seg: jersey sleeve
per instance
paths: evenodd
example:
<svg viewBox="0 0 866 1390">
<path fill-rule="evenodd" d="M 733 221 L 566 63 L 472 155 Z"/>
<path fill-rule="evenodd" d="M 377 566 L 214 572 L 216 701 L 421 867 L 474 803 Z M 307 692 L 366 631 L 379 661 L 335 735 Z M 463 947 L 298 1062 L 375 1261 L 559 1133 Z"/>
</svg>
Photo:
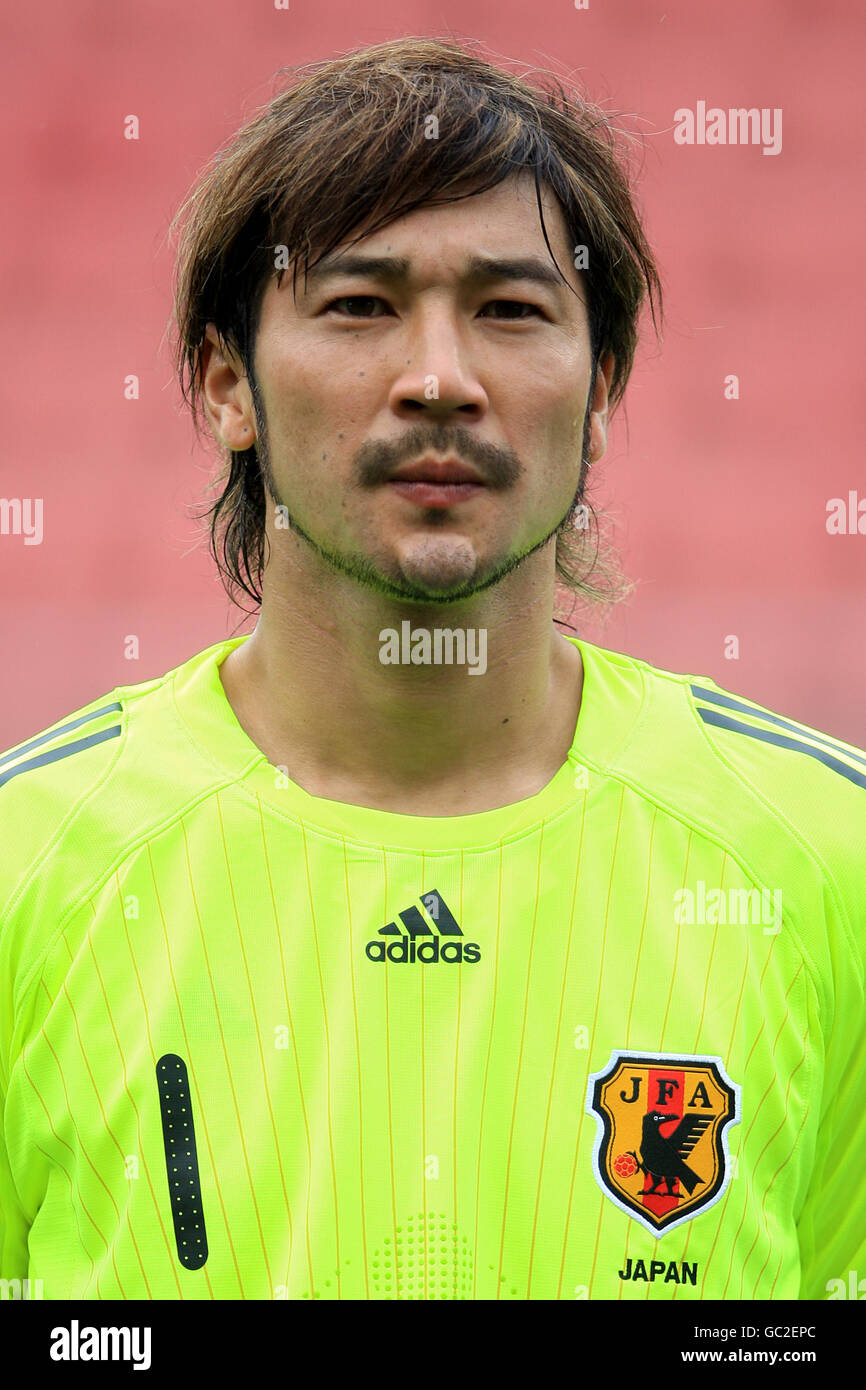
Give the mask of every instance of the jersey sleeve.
<svg viewBox="0 0 866 1390">
<path fill-rule="evenodd" d="M 15 1136 L 9 1129 L 9 1091 L 21 1038 L 13 1045 L 27 976 L 44 953 L 81 882 L 79 865 L 87 865 L 87 854 L 63 857 L 61 830 L 97 785 L 112 751 L 118 747 L 120 705 L 113 692 L 77 710 L 30 739 L 0 753 L 0 1023 L 0 1279 L 24 1279 L 29 1273 L 29 1221 L 22 1206 L 10 1162 L 10 1149 L 17 1160 Z M 46 868 L 46 856 L 58 840 L 62 847 L 53 871 Z M 84 830 L 81 841 L 85 847 L 92 841 Z"/>
<path fill-rule="evenodd" d="M 28 1224 L 21 1207 L 9 1163 L 6 1138 L 6 1100 L 4 1090 L 0 1082 L 0 1279 L 25 1279 L 28 1274 Z"/>
<path fill-rule="evenodd" d="M 811 1300 L 859 1296 L 866 1293 L 866 880 L 866 751 L 719 688 L 708 677 L 690 678 L 695 712 L 718 755 L 767 808 L 765 829 L 732 824 L 726 801 L 739 808 L 737 798 L 716 796 L 718 822 L 725 824 L 732 841 L 760 860 L 767 881 L 782 886 L 791 905 L 789 917 L 808 978 L 810 1101 L 804 1140 L 810 1151 L 804 1187 L 794 1208 L 800 1259 L 800 1299 Z"/>
<path fill-rule="evenodd" d="M 798 1224 L 801 1255 L 801 1300 L 821 1300 L 832 1298 L 866 1297 L 866 1030 L 861 990 L 861 1006 L 846 1019 L 840 1019 L 827 1054 L 824 1101 L 812 1178 Z M 833 1041 L 839 1044 L 836 1057 L 830 1057 Z"/>
<path fill-rule="evenodd" d="M 808 1190 L 797 1222 L 801 1259 L 801 1299 L 858 1298 L 866 1291 L 866 880 L 863 873 L 866 854 L 866 788 L 838 778 L 840 801 L 831 803 L 832 837 L 825 831 L 821 848 L 826 869 L 822 975 L 828 985 L 823 1004 L 814 996 L 812 1036 L 820 1042 L 814 1065 L 821 1070 L 822 1082 L 813 1167 Z M 856 749 L 856 771 L 866 764 L 866 757 Z"/>
</svg>

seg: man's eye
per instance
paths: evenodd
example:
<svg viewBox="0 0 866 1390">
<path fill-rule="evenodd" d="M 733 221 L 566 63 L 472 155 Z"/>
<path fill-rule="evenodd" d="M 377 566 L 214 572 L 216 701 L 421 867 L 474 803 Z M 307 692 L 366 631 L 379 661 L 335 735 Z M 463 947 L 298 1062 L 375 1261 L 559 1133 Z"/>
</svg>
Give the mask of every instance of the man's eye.
<svg viewBox="0 0 866 1390">
<path fill-rule="evenodd" d="M 371 306 L 377 304 L 385 304 L 381 298 L 374 296 L 357 296 L 343 296 L 332 301 L 326 306 L 328 310 L 337 308 L 340 306 L 356 306 L 355 309 L 347 307 L 341 311 L 352 317 L 373 317 Z M 357 306 L 362 306 L 358 312 Z"/>
<path fill-rule="evenodd" d="M 489 308 L 493 306 L 503 307 L 507 310 L 527 311 L 531 314 L 543 316 L 542 310 L 536 305 L 522 301 L 513 301 L 505 299 L 497 299 L 489 302 L 484 308 Z M 530 315 L 522 313 L 509 313 L 502 316 L 507 320 L 511 319 L 517 321 Z"/>
</svg>

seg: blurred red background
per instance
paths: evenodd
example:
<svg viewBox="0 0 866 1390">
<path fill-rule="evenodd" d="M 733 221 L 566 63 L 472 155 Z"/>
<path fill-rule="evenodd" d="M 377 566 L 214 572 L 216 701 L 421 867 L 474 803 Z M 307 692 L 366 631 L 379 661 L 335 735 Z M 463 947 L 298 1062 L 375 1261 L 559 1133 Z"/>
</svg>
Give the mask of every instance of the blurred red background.
<svg viewBox="0 0 866 1390">
<path fill-rule="evenodd" d="M 332 0 L 328 3 L 216 0 L 10 5 L 2 13 L 3 173 L 7 211 L 1 239 L 5 327 L 0 497 L 43 498 L 43 543 L 0 534 L 3 678 L 0 690 L 0 747 L 8 747 L 113 687 L 150 679 L 235 630 L 241 614 L 228 604 L 188 509 L 201 498 L 213 461 L 196 442 L 174 381 L 164 332 L 171 310 L 170 220 L 205 160 L 273 91 L 277 69 L 397 35 L 423 33 L 480 39 L 493 54 L 575 75 L 588 93 L 640 132 L 638 198 L 667 293 L 664 343 L 647 331 L 605 458 L 594 470 L 593 499 L 611 517 L 624 568 L 639 588 L 606 622 L 581 624 L 581 635 L 673 670 L 710 675 L 722 685 L 857 745 L 866 746 L 866 534 L 828 535 L 827 500 L 866 492 L 862 445 L 863 227 L 863 11 L 846 0 L 735 0 L 723 5 L 676 0 L 533 4 Z M 782 108 L 782 150 L 765 156 L 760 145 L 677 145 L 673 113 L 701 102 L 720 107 Z M 132 113 L 141 121 L 138 141 L 124 139 L 124 119 Z M 128 374 L 140 379 L 140 400 L 123 398 Z M 738 375 L 740 400 L 725 400 L 724 380 Z M 139 637 L 139 660 L 124 659 L 125 637 Z M 727 636 L 739 638 L 739 659 L 725 659 Z"/>
</svg>

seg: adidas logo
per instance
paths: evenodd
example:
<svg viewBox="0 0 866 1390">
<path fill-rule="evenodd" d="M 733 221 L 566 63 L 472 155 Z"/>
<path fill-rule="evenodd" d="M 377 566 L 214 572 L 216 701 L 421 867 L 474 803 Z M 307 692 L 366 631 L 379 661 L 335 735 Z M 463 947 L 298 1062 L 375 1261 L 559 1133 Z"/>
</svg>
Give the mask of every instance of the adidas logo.
<svg viewBox="0 0 866 1390">
<path fill-rule="evenodd" d="M 477 942 L 463 942 L 463 933 L 452 913 L 437 890 L 421 895 L 420 899 L 436 928 L 431 927 L 419 909 L 413 905 L 398 914 L 406 935 L 394 921 L 379 929 L 378 938 L 399 938 L 392 941 L 376 939 L 367 942 L 365 950 L 369 960 L 381 962 L 388 960 L 397 963 L 437 963 L 441 961 L 449 963 L 474 963 L 480 960 L 480 948 Z"/>
</svg>

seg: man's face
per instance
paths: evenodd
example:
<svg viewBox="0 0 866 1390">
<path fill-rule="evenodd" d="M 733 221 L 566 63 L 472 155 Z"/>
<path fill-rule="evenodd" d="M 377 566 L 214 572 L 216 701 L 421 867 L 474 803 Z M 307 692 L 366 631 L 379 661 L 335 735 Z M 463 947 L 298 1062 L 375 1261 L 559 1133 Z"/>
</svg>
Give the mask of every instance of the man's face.
<svg viewBox="0 0 866 1390">
<path fill-rule="evenodd" d="M 550 244 L 572 288 L 562 282 L 545 246 L 532 178 L 520 176 L 457 203 L 422 207 L 312 268 L 305 288 L 302 272 L 293 297 L 291 273 L 269 283 L 263 298 L 254 361 L 263 417 L 256 420 L 247 381 L 240 382 L 243 417 L 254 430 L 268 488 L 289 522 L 325 563 L 395 598 L 431 602 L 454 601 L 492 584 L 547 541 L 567 517 L 579 485 L 582 456 L 598 457 L 604 449 L 610 360 L 589 404 L 591 361 L 587 314 L 564 218 L 552 194 L 543 200 Z M 435 464 L 470 468 L 477 483 L 438 484 Z M 251 436 L 237 437 L 223 414 L 221 435 L 231 448 L 248 448 Z M 423 461 L 425 481 L 395 481 L 393 473 Z M 272 506 L 267 521 L 272 554 L 287 532 L 274 529 Z M 486 265 L 493 262 L 522 262 L 524 266 Z"/>
</svg>

